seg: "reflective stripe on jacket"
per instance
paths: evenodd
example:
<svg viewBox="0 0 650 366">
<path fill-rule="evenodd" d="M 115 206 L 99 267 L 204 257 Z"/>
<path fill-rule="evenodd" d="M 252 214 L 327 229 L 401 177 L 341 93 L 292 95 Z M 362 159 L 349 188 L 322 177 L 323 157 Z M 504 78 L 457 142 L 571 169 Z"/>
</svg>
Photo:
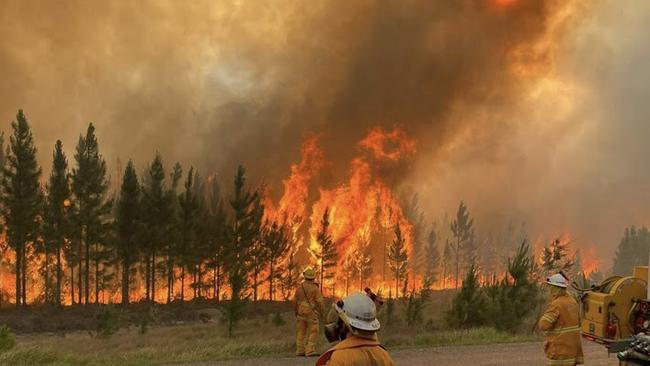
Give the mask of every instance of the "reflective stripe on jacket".
<svg viewBox="0 0 650 366">
<path fill-rule="evenodd" d="M 544 348 L 547 358 L 547 365 L 569 365 L 584 364 L 579 322 L 579 309 L 576 301 L 568 295 L 563 294 L 553 299 L 546 309 L 538 324 L 541 331 L 544 331 L 546 340 Z"/>
<path fill-rule="evenodd" d="M 318 322 L 319 318 L 324 312 L 324 304 L 323 297 L 317 284 L 312 281 L 304 280 L 301 285 L 296 288 L 294 299 L 295 315 L 299 319 L 311 322 Z"/>
</svg>

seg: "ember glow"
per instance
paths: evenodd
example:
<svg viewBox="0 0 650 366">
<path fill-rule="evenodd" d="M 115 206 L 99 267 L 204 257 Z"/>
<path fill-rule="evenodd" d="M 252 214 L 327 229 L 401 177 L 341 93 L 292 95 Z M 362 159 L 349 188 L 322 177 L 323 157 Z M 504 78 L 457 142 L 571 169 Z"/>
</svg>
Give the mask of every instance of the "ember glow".
<svg viewBox="0 0 650 366">
<path fill-rule="evenodd" d="M 369 286 L 388 288 L 390 275 L 386 266 L 386 248 L 393 239 L 393 231 L 398 222 L 405 237 L 407 252 L 411 253 L 412 244 L 411 225 L 405 217 L 401 205 L 392 188 L 385 183 L 380 174 L 382 170 L 402 163 L 412 158 L 416 151 L 416 143 L 399 126 L 388 130 L 378 127 L 370 130 L 367 135 L 357 145 L 358 155 L 352 158 L 349 164 L 348 180 L 335 187 L 314 187 L 313 178 L 318 174 L 321 167 L 328 164 L 318 144 L 318 138 L 308 137 L 302 146 L 302 157 L 300 162 L 291 166 L 291 175 L 284 181 L 284 191 L 277 208 L 267 200 L 268 212 L 274 212 L 276 221 L 286 217 L 296 218 L 293 225 L 296 249 L 302 249 L 303 261 L 318 266 L 305 252 L 307 248 L 318 251 L 318 244 L 316 239 L 319 223 L 325 210 L 330 209 L 331 233 L 337 248 L 339 264 L 355 262 L 360 253 L 368 253 L 374 258 L 372 278 L 364 279 L 360 285 L 357 280 L 352 287 Z M 340 264 L 337 268 L 335 279 L 340 284 L 350 280 L 349 269 Z M 308 192 L 315 188 L 319 194 L 312 203 L 308 201 Z M 339 293 L 347 289 L 339 287 Z"/>
</svg>

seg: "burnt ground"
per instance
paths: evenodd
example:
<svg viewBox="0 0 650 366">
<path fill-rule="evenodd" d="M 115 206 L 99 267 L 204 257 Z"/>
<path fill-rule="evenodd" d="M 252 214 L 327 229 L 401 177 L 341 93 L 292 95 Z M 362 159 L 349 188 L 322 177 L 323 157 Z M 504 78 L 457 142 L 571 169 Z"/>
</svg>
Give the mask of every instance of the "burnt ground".
<svg viewBox="0 0 650 366">
<path fill-rule="evenodd" d="M 391 352 L 396 365 L 423 366 L 435 365 L 458 366 L 519 366 L 523 365 L 530 366 L 542 366 L 546 365 L 541 342 L 531 343 L 499 344 L 492 345 L 427 348 L 397 350 Z M 237 360 L 197 364 L 190 366 L 257 366 L 262 365 L 275 366 L 304 365 L 315 365 L 316 358 L 265 358 L 262 359 Z M 603 346 L 588 342 L 583 342 L 586 366 L 612 366 L 619 365 L 614 354 L 608 356 Z"/>
</svg>

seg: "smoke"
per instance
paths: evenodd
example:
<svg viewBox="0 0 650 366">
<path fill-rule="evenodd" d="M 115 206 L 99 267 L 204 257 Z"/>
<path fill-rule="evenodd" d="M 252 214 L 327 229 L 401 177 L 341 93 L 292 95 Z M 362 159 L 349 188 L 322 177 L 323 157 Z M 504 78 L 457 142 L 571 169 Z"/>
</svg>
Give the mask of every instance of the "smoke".
<svg viewBox="0 0 650 366">
<path fill-rule="evenodd" d="M 648 174 L 640 165 L 647 154 L 648 125 L 643 121 L 648 75 L 642 70 L 647 34 L 643 31 L 649 10 L 645 2 L 610 2 L 584 4 L 581 0 L 347 1 L 330 0 L 317 2 L 291 1 L 260 2 L 214 1 L 63 2 L 5 1 L 0 20 L 0 121 L 11 122 L 18 108 L 23 108 L 33 126 L 41 163 L 47 172 L 55 139 L 62 138 L 70 157 L 77 138 L 91 120 L 96 124 L 101 149 L 110 164 L 132 158 L 140 168 L 159 150 L 168 166 L 177 160 L 229 181 L 236 165 L 245 164 L 256 180 L 264 180 L 279 196 L 282 178 L 288 176 L 290 163 L 298 161 L 302 139 L 315 133 L 321 137 L 329 163 L 319 178 L 324 186 L 340 182 L 348 173 L 350 157 L 358 153 L 357 143 L 374 127 L 399 125 L 417 141 L 417 157 L 406 169 L 394 169 L 395 180 L 404 191 L 418 191 L 430 217 L 453 211 L 461 198 L 466 200 L 486 232 L 507 220 L 526 221 L 533 236 L 572 231 L 584 245 L 598 245 L 608 255 L 624 225 L 647 220 Z"/>
</svg>

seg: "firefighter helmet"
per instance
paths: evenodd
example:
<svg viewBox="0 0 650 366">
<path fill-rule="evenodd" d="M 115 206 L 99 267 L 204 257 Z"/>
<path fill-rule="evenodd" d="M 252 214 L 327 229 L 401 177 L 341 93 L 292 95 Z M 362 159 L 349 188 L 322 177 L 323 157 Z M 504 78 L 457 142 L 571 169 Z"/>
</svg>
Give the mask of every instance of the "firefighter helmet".
<svg viewBox="0 0 650 366">
<path fill-rule="evenodd" d="M 566 289 L 568 285 L 568 281 L 566 277 L 562 274 L 561 273 L 557 273 L 547 278 L 546 283 L 553 286 L 557 287 L 564 288 Z"/>
<path fill-rule="evenodd" d="M 308 280 L 314 280 L 316 276 L 315 270 L 311 267 L 306 267 L 302 273 L 304 278 Z"/>
<path fill-rule="evenodd" d="M 335 304 L 335 309 L 341 319 L 354 330 L 358 330 L 368 332 L 377 332 L 380 328 L 380 324 L 376 316 L 376 304 L 367 295 L 359 292 L 360 293 L 354 293 Z"/>
</svg>

